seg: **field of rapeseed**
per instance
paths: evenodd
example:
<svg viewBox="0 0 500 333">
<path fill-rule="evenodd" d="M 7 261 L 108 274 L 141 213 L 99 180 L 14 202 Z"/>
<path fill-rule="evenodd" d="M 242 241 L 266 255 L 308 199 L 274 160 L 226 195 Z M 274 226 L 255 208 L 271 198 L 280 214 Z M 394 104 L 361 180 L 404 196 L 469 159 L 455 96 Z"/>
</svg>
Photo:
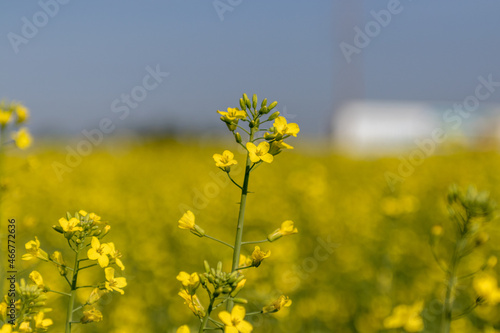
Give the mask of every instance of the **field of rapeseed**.
<svg viewBox="0 0 500 333">
<path fill-rule="evenodd" d="M 329 153 L 309 154 L 307 149 L 301 148 L 280 155 L 273 167 L 257 169 L 250 190 L 259 194 L 255 197 L 249 194 L 246 226 L 249 238 L 260 239 L 281 222 L 292 218 L 300 233 L 267 245 L 272 254 L 261 267 L 247 270 L 244 275 L 252 282 L 252 288 L 243 289 L 240 295 L 248 300 L 247 312 L 256 311 L 282 293 L 291 297 L 293 304 L 275 314 L 249 318 L 255 332 L 371 332 L 436 331 L 442 316 L 442 305 L 446 291 L 446 275 L 434 259 L 430 243 L 433 238 L 440 237 L 445 245 L 454 237 L 453 221 L 449 219 L 446 196 L 450 185 L 454 183 L 465 189 L 470 183 L 490 192 L 493 199 L 500 199 L 500 156 L 496 153 L 463 152 L 429 158 L 393 192 L 389 190 L 384 176 L 385 172 L 397 170 L 399 161 L 395 159 L 357 160 Z M 178 228 L 178 219 L 187 210 L 193 211 L 197 219 L 212 236 L 228 241 L 234 237 L 233 225 L 238 208 L 239 192 L 214 165 L 212 155 L 223 151 L 228 145 L 159 139 L 129 145 L 116 143 L 114 150 L 98 149 L 59 181 L 52 167 L 52 162 L 65 160 L 64 147 L 40 143 L 28 152 L 10 154 L 5 167 L 7 175 L 4 215 L 17 221 L 18 256 L 24 253 L 23 245 L 37 236 L 44 251 L 50 254 L 64 249 L 69 245 L 52 228 L 66 212 L 93 211 L 111 224 L 110 237 L 121 254 L 126 268 L 121 274 L 128 280 L 124 296 L 109 293 L 98 303 L 104 321 L 81 327 L 80 332 L 174 332 L 182 323 L 197 329 L 199 323 L 178 295 L 180 282 L 175 279 L 180 271 L 203 272 L 202 259 L 215 264 L 224 253 L 223 267 L 230 267 L 231 250 L 206 238 L 200 239 Z M 499 273 L 493 256 L 498 255 L 500 231 L 496 220 L 487 225 L 475 251 L 464 259 L 460 274 L 482 270 L 475 277 L 458 280 L 456 307 L 466 309 L 479 296 L 487 299 L 474 310 L 453 321 L 451 332 L 496 332 L 500 328 L 497 279 Z M 19 277 L 27 278 L 34 268 L 43 276 L 45 285 L 55 290 L 66 282 L 51 267 L 35 261 L 21 261 L 18 257 Z M 65 295 L 50 294 L 45 306 L 52 308 L 46 315 L 53 319 L 53 332 L 63 331 L 64 317 Z M 442 248 L 438 254 L 445 265 L 451 257 Z M 76 295 L 83 303 L 88 296 L 88 290 Z M 249 246 L 241 251 L 248 256 L 254 248 Z M 243 153 L 234 148 L 236 158 L 242 159 Z"/>
</svg>

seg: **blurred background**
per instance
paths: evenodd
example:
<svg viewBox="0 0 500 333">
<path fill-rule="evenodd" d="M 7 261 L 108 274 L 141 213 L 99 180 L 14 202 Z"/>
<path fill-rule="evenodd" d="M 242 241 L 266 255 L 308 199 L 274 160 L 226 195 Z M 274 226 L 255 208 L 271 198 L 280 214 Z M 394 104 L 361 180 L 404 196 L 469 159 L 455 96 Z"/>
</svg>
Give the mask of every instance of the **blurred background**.
<svg viewBox="0 0 500 333">
<path fill-rule="evenodd" d="M 0 98 L 20 101 L 30 109 L 29 128 L 35 138 L 32 147 L 23 152 L 10 151 L 5 173 L 7 190 L 5 212 L 19 221 L 20 245 L 38 235 L 46 252 L 64 249 L 64 243 L 50 228 L 67 211 L 92 210 L 113 226 L 110 236 L 122 253 L 129 285 L 124 296 L 102 305 L 105 322 L 84 327 L 81 332 L 172 332 L 184 322 L 196 328 L 196 320 L 177 294 L 179 285 L 175 278 L 179 271 L 202 271 L 204 258 L 215 263 L 223 252 L 229 269 L 230 254 L 222 248 L 177 229 L 177 221 L 185 210 L 193 209 L 202 228 L 226 240 L 232 239 L 237 210 L 238 191 L 224 181 L 211 156 L 225 149 L 234 150 L 241 164 L 245 158 L 215 111 L 237 106 L 242 93 L 278 101 L 277 111 L 301 128 L 298 138 L 289 141 L 296 149 L 279 155 L 273 164 L 260 168 L 252 180 L 256 194 L 248 204 L 248 238 L 258 238 L 274 230 L 284 220 L 293 219 L 300 234 L 269 245 L 274 257 L 249 275 L 249 311 L 257 310 L 280 291 L 293 297 L 292 307 L 273 316 L 252 320 L 256 332 L 386 332 L 382 323 L 396 305 L 426 301 L 426 329 L 430 331 L 439 316 L 427 307 L 442 299 L 444 275 L 436 265 L 429 249 L 429 230 L 433 224 L 448 225 L 444 198 L 449 184 L 474 184 L 500 198 L 498 167 L 500 135 L 500 44 L 498 40 L 500 3 L 493 1 L 311 1 L 307 2 L 223 0 L 107 1 L 42 0 L 0 3 L 1 59 Z M 457 332 L 495 332 L 500 329 L 496 307 L 487 307 L 455 323 Z M 469 264 L 476 269 L 489 255 L 498 253 L 498 244 L 491 240 Z M 47 269 L 44 276 L 55 285 L 62 282 Z M 490 238 L 498 241 L 498 227 L 490 225 Z M 27 276 L 34 263 L 23 263 Z"/>
</svg>

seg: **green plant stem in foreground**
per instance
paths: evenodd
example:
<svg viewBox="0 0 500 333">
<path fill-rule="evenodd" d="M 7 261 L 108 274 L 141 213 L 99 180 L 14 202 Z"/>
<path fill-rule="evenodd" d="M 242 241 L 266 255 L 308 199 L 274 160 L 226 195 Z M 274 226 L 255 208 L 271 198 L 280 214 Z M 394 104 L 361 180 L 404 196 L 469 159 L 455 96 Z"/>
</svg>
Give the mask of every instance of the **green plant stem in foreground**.
<svg viewBox="0 0 500 333">
<path fill-rule="evenodd" d="M 457 271 L 461 256 L 463 250 L 466 244 L 465 233 L 461 231 L 458 239 L 452 256 L 451 263 L 449 270 L 449 276 L 443 308 L 442 320 L 441 327 L 441 333 L 449 333 L 452 319 L 453 300 L 452 299 L 453 294 L 457 280 Z"/>
<path fill-rule="evenodd" d="M 73 275 L 72 279 L 70 295 L 70 299 L 68 305 L 66 323 L 65 329 L 65 333 L 71 333 L 71 325 L 73 322 L 73 311 L 76 294 L 77 286 L 78 271 L 79 261 L 78 259 L 79 253 L 81 249 L 81 245 L 77 245 L 77 249 L 75 252 L 75 262 L 73 270 Z"/>
<path fill-rule="evenodd" d="M 241 192 L 240 209 L 239 208 L 238 222 L 236 231 L 235 242 L 233 250 L 233 254 L 232 267 L 231 271 L 235 271 L 239 265 L 239 259 L 241 250 L 242 242 L 245 209 L 246 207 L 246 200 L 248 192 L 248 186 L 250 174 L 251 165 L 252 163 L 250 159 L 249 153 L 247 152 L 246 164 L 245 171 L 244 180 Z M 232 310 L 234 304 L 230 299 L 227 304 L 227 309 L 228 311 Z M 254 129 L 251 129 L 249 141 L 251 142 L 253 138 L 254 133 Z"/>
<path fill-rule="evenodd" d="M 211 295 L 210 297 L 210 301 L 207 313 L 203 320 L 202 324 L 200 326 L 199 333 L 201 333 L 204 331 L 210 317 L 210 315 L 212 311 L 214 302 L 215 302 L 215 296 Z"/>
</svg>

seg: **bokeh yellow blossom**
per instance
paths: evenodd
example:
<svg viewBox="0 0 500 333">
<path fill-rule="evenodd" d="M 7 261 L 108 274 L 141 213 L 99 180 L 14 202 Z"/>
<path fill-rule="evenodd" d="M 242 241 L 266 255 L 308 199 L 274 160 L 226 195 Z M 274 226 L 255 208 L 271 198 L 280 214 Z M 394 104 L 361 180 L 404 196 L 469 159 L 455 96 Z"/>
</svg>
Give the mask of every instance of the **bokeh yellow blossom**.
<svg viewBox="0 0 500 333">
<path fill-rule="evenodd" d="M 28 128 L 22 128 L 18 130 L 20 131 L 15 132 L 12 134 L 12 138 L 14 141 L 17 147 L 21 149 L 25 149 L 29 147 L 30 146 L 32 142 L 32 138 L 30 134 L 27 129 Z"/>
<path fill-rule="evenodd" d="M 424 304 L 422 301 L 420 301 L 410 306 L 406 305 L 399 305 L 394 308 L 392 314 L 384 320 L 384 327 L 388 329 L 404 328 L 408 332 L 418 332 L 424 329 L 424 325 L 423 320 L 420 314 L 422 312 Z"/>
</svg>

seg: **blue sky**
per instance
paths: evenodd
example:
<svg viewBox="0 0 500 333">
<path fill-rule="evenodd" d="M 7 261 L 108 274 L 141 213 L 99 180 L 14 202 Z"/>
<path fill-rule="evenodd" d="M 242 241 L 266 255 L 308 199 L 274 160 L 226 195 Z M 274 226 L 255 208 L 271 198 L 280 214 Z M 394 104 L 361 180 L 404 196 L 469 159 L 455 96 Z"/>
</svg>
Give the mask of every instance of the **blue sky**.
<svg viewBox="0 0 500 333">
<path fill-rule="evenodd" d="M 215 129 L 221 127 L 215 110 L 237 105 L 241 92 L 254 93 L 280 102 L 278 109 L 284 110 L 300 124 L 305 135 L 326 135 L 332 111 L 354 90 L 353 97 L 374 99 L 409 99 L 449 101 L 460 100 L 473 92 L 478 76 L 491 74 L 500 81 L 499 53 L 500 3 L 495 1 L 464 1 L 400 0 L 402 9 L 348 64 L 339 49 L 339 42 L 353 43 L 356 24 L 361 28 L 374 19 L 370 12 L 386 9 L 390 1 L 355 1 L 347 8 L 344 1 L 219 0 L 230 7 L 221 20 L 211 0 L 134 1 L 128 0 L 88 1 L 66 0 L 67 4 L 60 4 L 58 12 L 39 28 L 37 33 L 15 51 L 8 37 L 10 32 L 22 37 L 23 16 L 33 23 L 36 15 L 43 10 L 39 1 L 12 1 L 0 3 L 0 71 L 0 97 L 23 101 L 32 111 L 32 127 L 35 132 L 60 132 L 77 135 L 84 129 L 95 127 L 104 116 L 113 119 L 119 128 L 150 128 Z M 147 66 L 169 73 L 122 121 L 112 110 L 112 102 L 143 84 Z M 488 102 L 500 102 L 500 94 L 494 94 Z M 47 5 L 57 0 L 40 0 Z"/>
</svg>

